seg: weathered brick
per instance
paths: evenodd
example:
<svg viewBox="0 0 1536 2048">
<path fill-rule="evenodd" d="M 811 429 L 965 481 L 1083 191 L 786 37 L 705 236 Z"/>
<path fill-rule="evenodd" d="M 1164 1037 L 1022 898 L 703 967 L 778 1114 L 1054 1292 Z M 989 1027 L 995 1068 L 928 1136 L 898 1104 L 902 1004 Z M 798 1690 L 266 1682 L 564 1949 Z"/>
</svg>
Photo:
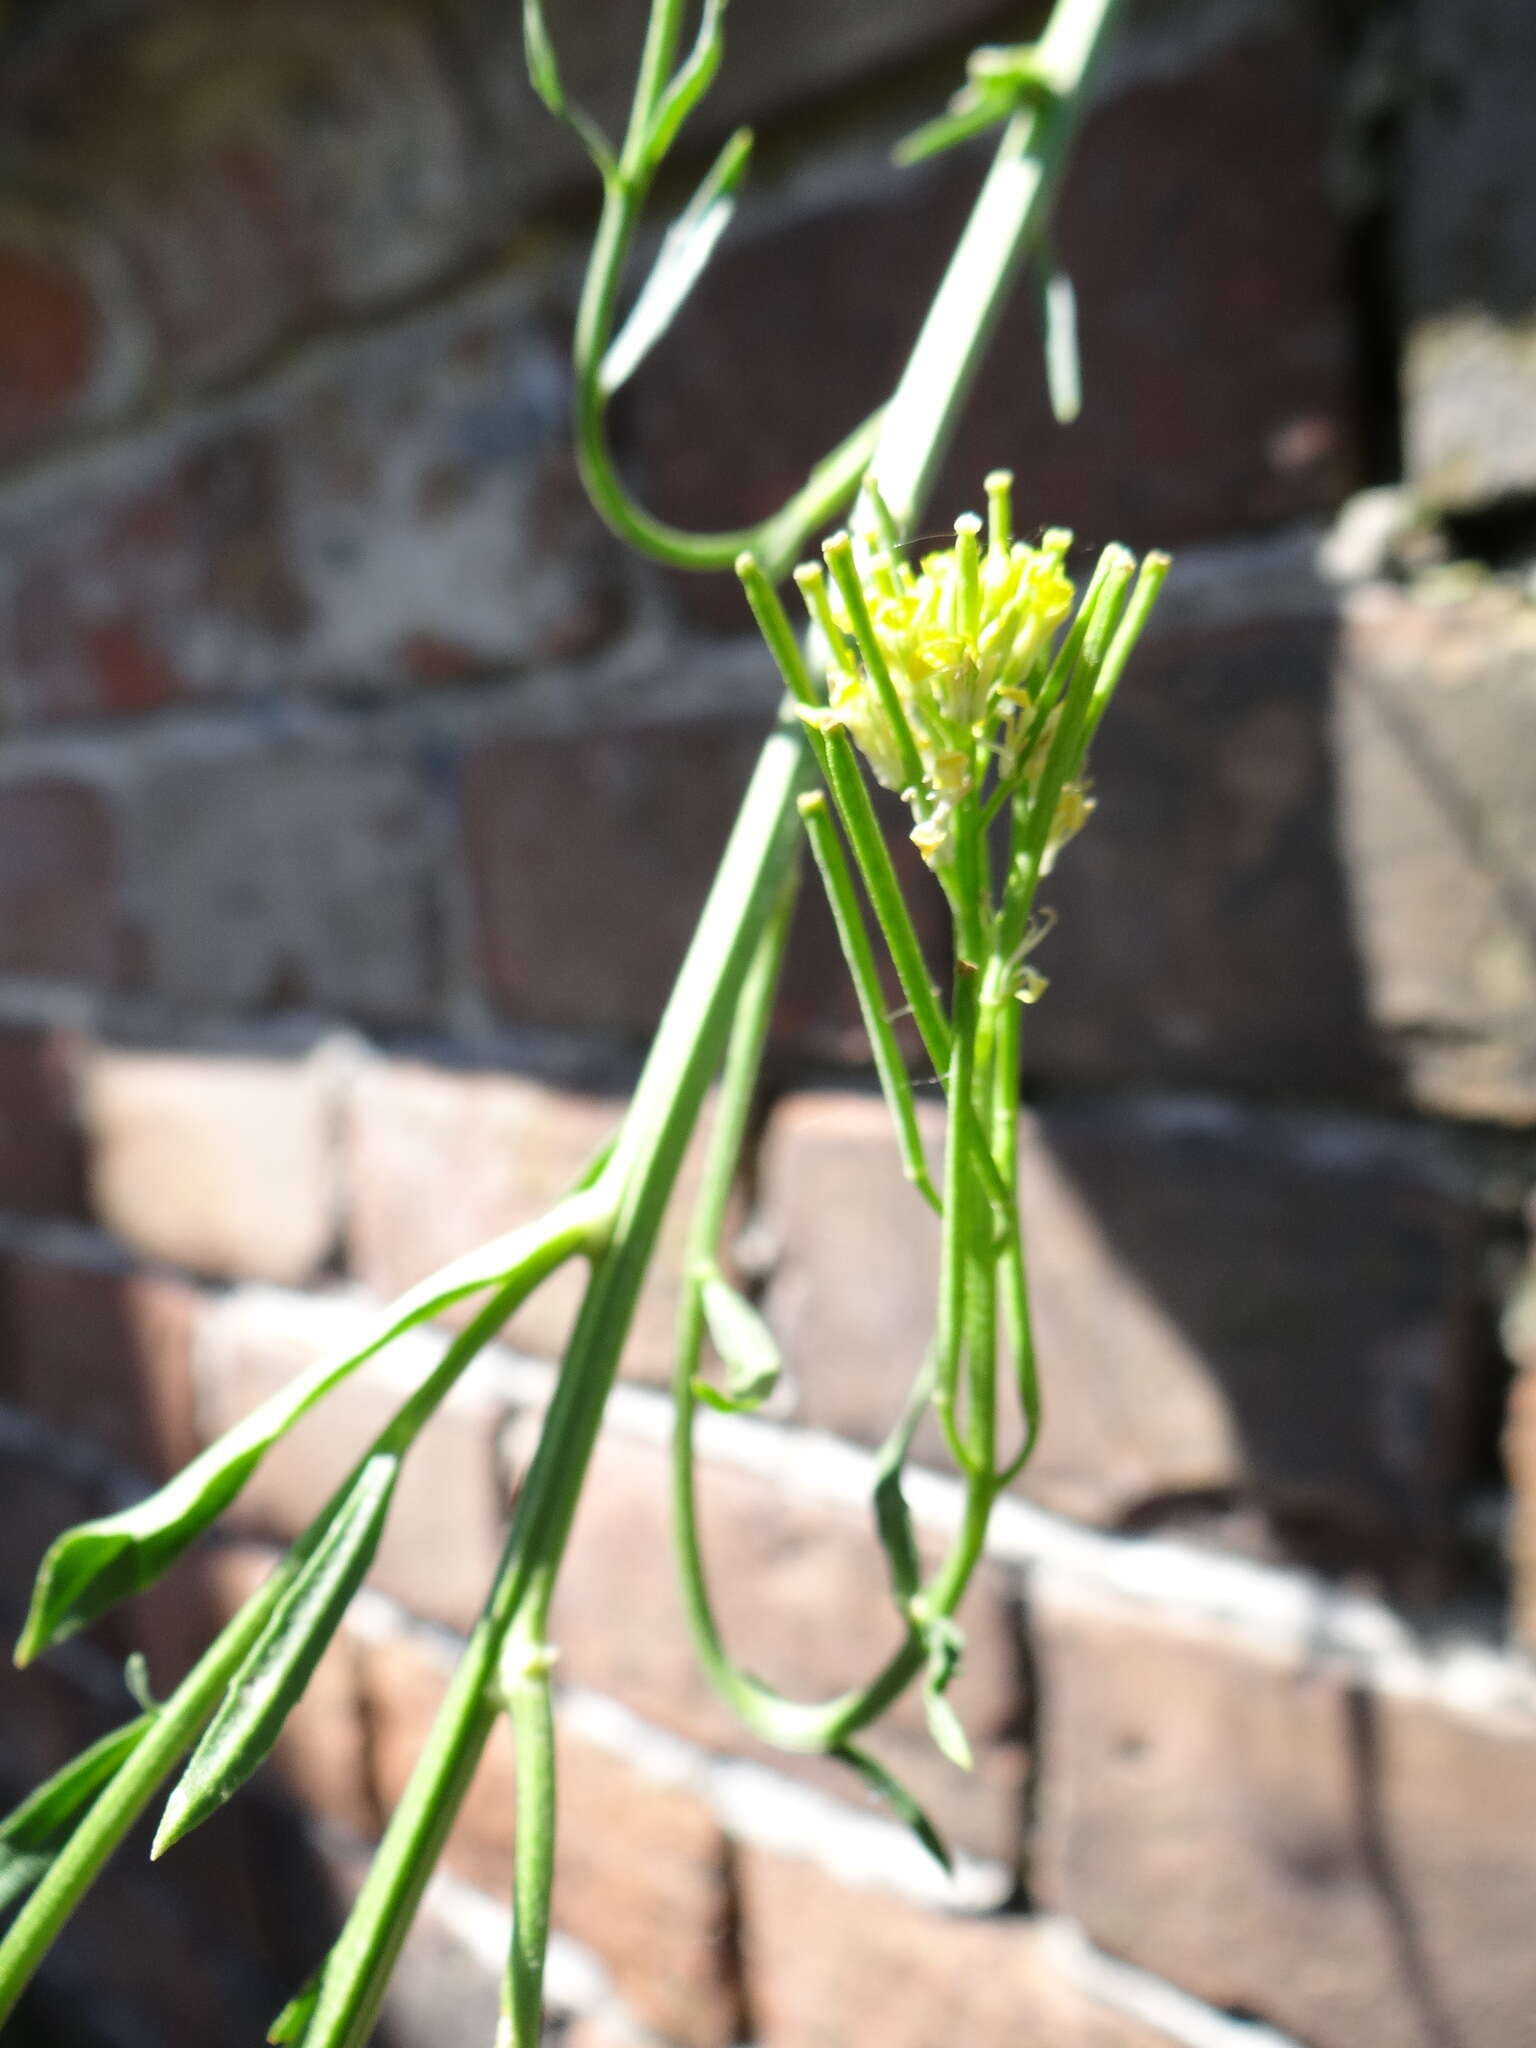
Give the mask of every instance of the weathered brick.
<svg viewBox="0 0 1536 2048">
<path fill-rule="evenodd" d="M 1040 1832 L 1033 1872 L 1039 1898 L 1080 1918 L 1094 1939 L 1218 2005 L 1252 2012 L 1323 2048 L 1369 2040 L 1390 2048 L 1452 2040 L 1477 2048 L 1519 2039 L 1531 2009 L 1533 1961 L 1527 1937 L 1534 1877 L 1523 1846 L 1536 1813 L 1536 1723 L 1454 1712 L 1428 1698 L 1381 1691 L 1311 1655 L 1303 1642 L 1263 1650 L 1068 1590 L 1043 1588 L 1034 1615 L 1042 1687 Z"/>
<path fill-rule="evenodd" d="M 116 830 L 109 799 L 100 791 L 62 774 L 37 776 L 0 783 L 0 973 L 104 983 L 113 977 L 116 961 Z"/>
<path fill-rule="evenodd" d="M 726 1847 L 718 1824 L 698 1798 L 683 1788 L 656 1783 L 617 1757 L 562 1729 L 557 1763 L 559 1814 L 553 1906 L 554 1925 L 599 1956 L 618 1991 L 637 2016 L 683 2048 L 724 2048 L 738 2038 L 739 2013 L 731 1981 Z M 369 1641 L 363 1649 L 376 1769 L 385 1809 L 399 1797 L 447 1686 L 449 1667 L 443 1658 L 409 1639 Z M 507 1887 L 515 1819 L 515 1781 L 505 1729 L 499 1726 L 447 1846 L 448 1867 L 500 1896 Z"/>
<path fill-rule="evenodd" d="M 51 1029 L 18 1027 L 0 1030 L 0 1208 L 78 1218 L 84 1215 L 86 1202 L 83 1146 L 74 1092 L 81 1045 L 74 1034 Z"/>
<path fill-rule="evenodd" d="M 1414 485 L 1431 503 L 1463 511 L 1536 489 L 1536 335 L 1530 316 L 1536 281 L 1536 201 L 1522 167 L 1529 112 L 1528 85 L 1536 59 L 1536 29 L 1522 0 L 1480 0 L 1476 7 L 1420 9 L 1408 18 L 1401 176 L 1395 213 L 1397 266 L 1406 328 L 1402 375 L 1406 453 Z"/>
<path fill-rule="evenodd" d="M 205 1274 L 293 1282 L 310 1278 L 329 1256 L 338 1221 L 337 1145 L 342 1067 L 325 1047 L 305 1060 L 281 1061 L 103 1050 L 95 1050 L 84 1068 L 83 1115 L 89 1138 L 91 1193 L 99 1220 L 136 1249 Z"/>
<path fill-rule="evenodd" d="M 1080 290 L 1086 409 L 1069 429 L 1053 424 L 1044 399 L 1036 309 L 1025 292 L 1005 319 L 934 505 L 945 519 L 975 500 L 986 469 L 1010 461 L 1026 482 L 1026 518 L 1068 523 L 1089 539 L 1172 545 L 1295 516 L 1336 500 L 1354 473 L 1349 314 L 1341 284 L 1340 237 L 1323 184 L 1329 74 L 1317 37 L 1297 23 L 1217 41 L 1197 68 L 1145 76 L 1090 115 L 1062 197 L 1059 243 Z M 852 199 L 812 197 L 751 220 L 719 255 L 659 356 L 624 401 L 659 507 L 692 526 L 767 514 L 801 482 L 810 464 L 892 385 L 975 189 L 973 167 L 947 164 L 891 182 L 882 170 Z M 739 618 L 739 595 L 721 580 L 709 614 L 727 624 Z M 782 346 L 784 334 L 815 336 L 816 376 L 806 378 L 802 352 Z"/>
<path fill-rule="evenodd" d="M 849 1886 L 809 1863 L 751 1848 L 741 1854 L 744 1938 L 749 2000 L 762 2048 L 842 2048 L 852 2040 L 878 2040 L 886 2048 L 950 2048 L 957 2043 L 1051 2043 L 1053 2048 L 1160 2048 L 1166 2037 L 1158 2030 L 1104 2009 L 1063 1978 L 1030 1920 L 1013 1916 L 969 1919 L 928 1912 L 882 1892 Z"/>
<path fill-rule="evenodd" d="M 601 1442 L 581 1502 L 553 1608 L 552 1635 L 561 1652 L 561 1676 L 614 1697 L 649 1719 L 707 1747 L 767 1758 L 847 1799 L 865 1804 L 864 1790 L 847 1771 L 819 1760 L 787 1757 L 755 1743 L 718 1700 L 697 1666 L 676 1590 L 667 1498 L 667 1460 L 659 1448 L 610 1435 Z M 701 1461 L 701 1527 L 711 1585 L 725 1639 L 749 1670 L 795 1698 L 821 1700 L 874 1676 L 901 1640 L 883 1560 L 869 1523 L 851 1511 L 787 1498 L 766 1479 Z M 968 1650 L 952 1696 L 977 1752 L 974 1774 L 959 1773 L 932 1748 L 919 1699 L 908 1695 L 872 1735 L 869 1746 L 908 1784 L 954 1842 L 983 1854 L 1010 1860 L 1017 1853 L 1021 1815 L 1023 1683 L 1010 1604 L 1001 1583 L 983 1570 L 962 1613 Z M 533 1437 L 531 1422 L 514 1432 L 514 1459 L 521 1464 Z"/>
<path fill-rule="evenodd" d="M 1456 1115 L 1528 1124 L 1536 1120 L 1536 822 L 1529 796 L 1536 773 L 1536 610 L 1506 592 L 1439 603 L 1382 586 L 1359 592 L 1344 611 L 1337 711 L 1340 848 L 1352 899 L 1366 1003 L 1413 1099 L 1427 1107 Z"/>
<path fill-rule="evenodd" d="M 69 192 L 77 219 L 104 234 L 110 268 L 125 279 L 123 318 L 137 329 L 138 375 L 118 396 L 119 411 L 141 401 L 155 382 L 175 389 L 233 375 L 282 341 L 333 317 L 407 294 L 463 258 L 490 223 L 468 211 L 474 155 L 461 106 L 426 9 L 385 0 L 349 16 L 272 0 L 226 19 L 180 0 L 90 24 L 64 23 L 42 60 L 14 65 L 5 110 L 22 189 Z"/>
<path fill-rule="evenodd" d="M 1022 1124 L 1023 1213 L 1047 1425 L 1021 1488 L 1050 1509 L 1103 1523 L 1176 1517 L 1214 1496 L 1258 1507 L 1282 1546 L 1425 1585 L 1448 1542 L 1454 1489 L 1466 1477 L 1461 1344 L 1475 1220 L 1429 1157 L 1377 1127 L 1226 1109 L 1116 1106 L 1045 1109 Z M 799 1419 L 874 1443 L 890 1428 L 932 1333 L 938 1225 L 902 1181 L 884 1107 L 876 1098 L 832 1094 L 791 1097 L 774 1111 L 762 1151 L 760 1224 L 776 1260 L 765 1303 L 796 1379 Z M 942 1156 L 942 1115 L 925 1106 L 922 1129 L 935 1167 Z"/>
<path fill-rule="evenodd" d="M 179 1467 L 196 1449 L 192 1407 L 191 1351 L 201 1306 L 197 1292 L 174 1279 L 133 1273 L 115 1262 L 87 1263 L 11 1249 L 0 1255 L 0 1382 L 5 1398 L 37 1418 L 84 1439 L 143 1474 L 163 1477 Z"/>
<path fill-rule="evenodd" d="M 369 1580 L 424 1618 L 466 1630 L 474 1625 L 489 1588 L 504 1535 L 497 1441 L 508 1411 L 496 1395 L 473 1378 L 455 1388 L 410 1452 Z M 228 1514 L 232 1526 L 284 1542 L 298 1535 L 397 1410 L 415 1383 L 372 1367 L 365 1367 L 326 1398 L 322 1411 L 308 1418 L 270 1452 Z M 199 1421 L 208 1437 L 221 1433 L 337 1344 L 342 1328 L 354 1339 L 361 1323 L 354 1313 L 336 1322 L 292 1304 L 236 1294 L 216 1309 L 205 1324 L 198 1356 Z"/>
<path fill-rule="evenodd" d="M 625 1105 L 614 1097 L 586 1095 L 515 1076 L 455 1073 L 423 1067 L 381 1064 L 365 1070 L 349 1095 L 346 1146 L 349 1268 L 375 1293 L 389 1299 L 480 1243 L 542 1216 L 574 1183 L 617 1126 Z M 704 1150 L 702 1131 L 685 1158 L 623 1358 L 625 1374 L 656 1382 L 670 1375 L 684 1248 Z M 537 1356 L 558 1357 L 565 1346 L 585 1285 L 586 1265 L 579 1261 L 546 1283 L 506 1327 L 511 1343 Z M 477 1296 L 447 1318 L 462 1324 L 484 1301 Z"/>
<path fill-rule="evenodd" d="M 124 825 L 133 871 L 138 956 L 133 987 L 199 1013 L 308 1010 L 393 1025 L 430 1015 L 438 997 L 440 896 L 434 872 L 428 799 L 416 762 L 398 750 L 356 746 L 339 730 L 271 740 L 249 735 L 155 753 L 140 762 Z"/>
<path fill-rule="evenodd" d="M 374 691 L 456 683 L 588 649 L 617 619 L 616 551 L 581 498 L 566 438 L 566 371 L 557 343 L 520 287 L 509 283 L 311 359 L 278 381 L 198 414 L 175 438 L 149 437 L 37 482 L 1 503 L 0 646 L 15 714 L 32 723 L 137 711 L 168 703 L 308 691 Z"/>
</svg>

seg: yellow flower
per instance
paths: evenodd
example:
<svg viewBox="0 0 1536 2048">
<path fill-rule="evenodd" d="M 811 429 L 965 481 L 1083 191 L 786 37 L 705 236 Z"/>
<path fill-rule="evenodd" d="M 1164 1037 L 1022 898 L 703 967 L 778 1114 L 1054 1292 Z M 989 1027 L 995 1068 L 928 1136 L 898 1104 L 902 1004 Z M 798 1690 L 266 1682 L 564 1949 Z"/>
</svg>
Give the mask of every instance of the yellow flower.
<svg viewBox="0 0 1536 2048">
<path fill-rule="evenodd" d="M 795 577 L 831 654 L 826 709 L 809 715 L 817 724 L 844 726 L 882 785 L 903 795 L 917 820 L 912 836 L 930 866 L 943 866 L 954 850 L 954 810 L 979 792 L 993 767 L 1006 784 L 1029 772 L 1030 762 L 1020 759 L 1054 636 L 1071 611 L 1076 591 L 1061 566 L 1072 536 L 1050 531 L 1036 549 L 1011 538 L 1011 479 L 1001 472 L 987 479 L 991 513 L 985 548 L 980 519 L 968 514 L 956 522 L 954 546 L 925 555 L 916 571 L 878 526 L 850 544 L 844 536 L 827 545 L 845 578 L 850 552 L 857 569 L 857 590 L 829 587 L 818 565 L 803 567 Z M 915 750 L 919 781 L 913 781 L 907 736 L 896 730 L 888 687 Z M 876 653 L 869 655 L 853 610 L 860 597 Z M 887 673 L 887 687 L 870 667 L 877 654 Z"/>
</svg>

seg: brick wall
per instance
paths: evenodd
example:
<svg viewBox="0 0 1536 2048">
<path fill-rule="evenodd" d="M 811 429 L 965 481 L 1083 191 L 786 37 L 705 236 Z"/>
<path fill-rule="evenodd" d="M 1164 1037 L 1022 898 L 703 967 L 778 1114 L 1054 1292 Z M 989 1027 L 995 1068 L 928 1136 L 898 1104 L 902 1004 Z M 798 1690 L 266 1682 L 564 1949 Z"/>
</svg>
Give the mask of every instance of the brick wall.
<svg viewBox="0 0 1536 2048">
<path fill-rule="evenodd" d="M 1144 0 L 1090 120 L 1059 231 L 1082 295 L 1087 414 L 1068 432 L 1045 416 L 1029 308 L 1009 316 L 941 498 L 946 517 L 1011 459 L 1029 518 L 1179 551 L 1166 606 L 1101 748 L 1099 818 L 1061 871 L 1049 1001 L 1029 1016 L 1023 1167 L 1050 1421 L 971 1598 L 960 1706 L 978 1763 L 955 1774 L 903 1706 L 880 1740 L 963 1852 L 951 1888 L 826 1766 L 771 1756 L 740 1736 L 695 1672 L 670 1578 L 663 1396 L 683 1213 L 642 1306 L 556 1606 L 565 1759 L 551 2000 L 566 2047 L 1517 2048 L 1536 2000 L 1536 1670 L 1536 1262 L 1536 679 L 1531 214 L 1518 145 L 1536 62 L 1527 8 Z M 14 1 L 0 32 L 0 305 L 0 1614 L 14 1629 L 38 1553 L 63 1523 L 131 1498 L 427 1269 L 541 1209 L 612 1127 L 775 698 L 731 585 L 659 576 L 622 556 L 584 507 L 566 444 L 564 350 L 591 193 L 521 81 L 514 9 L 482 0 Z M 557 1281 L 462 1383 L 413 1460 L 374 1577 L 258 1787 L 157 1868 L 125 1857 L 38 1987 L 17 2040 L 91 2048 L 252 2040 L 317 1957 L 409 1768 L 485 1585 L 573 1298 Z M 768 509 L 897 365 L 971 183 L 963 164 L 891 179 L 884 149 L 949 90 L 967 42 L 1016 24 L 988 0 L 736 0 L 733 53 L 696 145 L 745 116 L 762 123 L 762 165 L 731 242 L 619 419 L 625 461 L 666 514 L 733 521 Z M 706 1420 L 701 1495 L 730 1639 L 770 1679 L 816 1694 L 860 1676 L 889 1644 L 866 1503 L 871 1460 L 930 1314 L 933 1232 L 902 1186 L 828 930 L 809 910 L 796 942 L 734 1254 L 787 1348 L 792 1382 L 767 1418 Z M 117 1716 L 129 1646 L 169 1685 L 443 1341 L 420 1332 L 272 1456 L 204 1555 L 39 1672 L 0 1677 L 10 1790 Z M 392 2048 L 488 2041 L 504 1928 L 514 1786 L 494 1746 L 429 1897 L 386 2023 Z M 611 107 L 638 7 L 557 7 L 577 75 Z M 955 1488 L 923 1471 L 911 1491 L 928 1540 L 953 1523 Z"/>
</svg>

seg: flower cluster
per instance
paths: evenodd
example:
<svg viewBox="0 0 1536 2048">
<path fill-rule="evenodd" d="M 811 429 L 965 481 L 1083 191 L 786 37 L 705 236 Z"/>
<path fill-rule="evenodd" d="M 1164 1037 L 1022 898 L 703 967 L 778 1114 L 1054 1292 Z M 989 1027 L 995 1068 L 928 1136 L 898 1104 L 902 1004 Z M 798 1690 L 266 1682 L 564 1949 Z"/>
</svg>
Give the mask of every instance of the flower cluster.
<svg viewBox="0 0 1536 2048">
<path fill-rule="evenodd" d="M 924 556 L 915 570 L 880 524 L 857 539 L 840 536 L 827 546 L 830 586 L 819 564 L 797 569 L 796 581 L 830 651 L 826 706 L 803 714 L 824 729 L 845 727 L 882 785 L 902 795 L 915 816 L 912 838 L 931 867 L 944 867 L 953 857 L 959 810 L 994 777 L 996 788 L 1019 788 L 1038 774 L 1052 739 L 1056 714 L 1043 702 L 1055 635 L 1071 613 L 1076 592 L 1062 565 L 1073 536 L 1050 530 L 1035 548 L 1011 538 L 1011 478 L 999 472 L 986 480 L 991 513 L 985 546 L 981 521 L 971 514 L 956 521 L 954 546 Z M 1083 823 L 1092 805 L 1083 786 L 1074 782 L 1062 791 L 1052 835 L 1053 849 Z"/>
</svg>

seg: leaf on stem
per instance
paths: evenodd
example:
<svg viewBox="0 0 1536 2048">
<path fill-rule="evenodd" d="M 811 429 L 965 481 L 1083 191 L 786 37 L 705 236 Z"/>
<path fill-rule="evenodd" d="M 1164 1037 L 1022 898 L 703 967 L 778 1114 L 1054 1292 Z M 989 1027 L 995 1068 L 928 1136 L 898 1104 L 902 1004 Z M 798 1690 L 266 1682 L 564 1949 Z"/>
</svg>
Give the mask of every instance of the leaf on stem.
<svg viewBox="0 0 1536 2048">
<path fill-rule="evenodd" d="M 695 1396 L 720 1412 L 749 1413 L 759 1409 L 775 1390 L 783 1367 L 778 1343 L 757 1309 L 722 1276 L 714 1272 L 700 1282 L 700 1301 L 710 1338 L 727 1372 L 723 1391 L 698 1376 L 691 1382 Z"/>
<path fill-rule="evenodd" d="M 931 1356 L 918 1374 L 899 1421 L 879 1454 L 872 1500 L 878 1538 L 887 1557 L 893 1590 L 904 1613 L 919 1594 L 922 1571 L 911 1514 L 903 1489 L 902 1475 L 916 1429 L 931 1400 L 934 1380 Z"/>
<path fill-rule="evenodd" d="M 168 1802 L 150 1854 L 156 1858 L 218 1809 L 266 1758 L 341 1621 L 376 1552 L 400 1467 L 398 1453 L 378 1450 L 365 1459 L 307 1559 L 281 1597 L 238 1672 Z"/>
<path fill-rule="evenodd" d="M 580 1227 L 572 1231 L 573 1212 L 592 1205 L 596 1227 L 595 1189 L 569 1197 L 542 1221 L 499 1238 L 445 1267 L 394 1302 L 361 1347 L 317 1361 L 200 1454 L 160 1490 L 126 1510 L 76 1526 L 55 1540 L 42 1561 L 15 1659 L 23 1665 L 158 1578 L 239 1493 L 268 1450 L 340 1382 L 397 1337 L 470 1294 L 506 1286 L 523 1274 L 529 1291 L 557 1265 L 582 1248 Z"/>
<path fill-rule="evenodd" d="M 323 1964 L 311 1974 L 300 1989 L 275 2018 L 268 2030 L 266 2040 L 276 2048 L 301 2048 L 311 2020 L 318 2005 L 324 1969 Z"/>
<path fill-rule="evenodd" d="M 154 1715 L 146 1712 L 87 1748 L 31 1794 L 0 1823 L 0 1913 L 5 1911 L 28 1893 L 46 1873 L 99 1793 L 129 1758 L 152 1723 Z"/>
<path fill-rule="evenodd" d="M 657 260 L 623 327 L 605 354 L 598 377 L 602 396 L 610 399 L 622 388 L 666 332 L 691 293 L 735 210 L 735 197 L 748 169 L 753 141 L 751 130 L 742 128 L 729 139 L 690 202 L 664 236 Z"/>
<path fill-rule="evenodd" d="M 574 131 L 606 181 L 614 175 L 616 166 L 613 149 L 589 115 L 581 107 L 567 99 L 540 0 L 523 0 L 523 24 L 525 59 L 530 82 L 549 111 Z"/>
<path fill-rule="evenodd" d="M 670 150 L 681 127 L 712 85 L 722 60 L 724 48 L 724 17 L 729 0 L 706 0 L 692 51 L 661 96 L 647 136 L 645 155 L 646 167 L 653 172 Z"/>
<path fill-rule="evenodd" d="M 947 1697 L 947 1690 L 959 1666 L 964 1646 L 963 1632 L 949 1616 L 933 1616 L 922 1629 L 929 1658 L 922 1699 L 930 1735 L 942 1755 L 959 1769 L 970 1772 L 975 1766 L 970 1744 L 958 1716 Z"/>
<path fill-rule="evenodd" d="M 891 1773 L 869 1753 L 851 1744 L 846 1744 L 831 1753 L 853 1768 L 876 1795 L 913 1834 L 948 1876 L 953 1874 L 952 1856 L 942 1838 L 919 1804 Z"/>
</svg>

